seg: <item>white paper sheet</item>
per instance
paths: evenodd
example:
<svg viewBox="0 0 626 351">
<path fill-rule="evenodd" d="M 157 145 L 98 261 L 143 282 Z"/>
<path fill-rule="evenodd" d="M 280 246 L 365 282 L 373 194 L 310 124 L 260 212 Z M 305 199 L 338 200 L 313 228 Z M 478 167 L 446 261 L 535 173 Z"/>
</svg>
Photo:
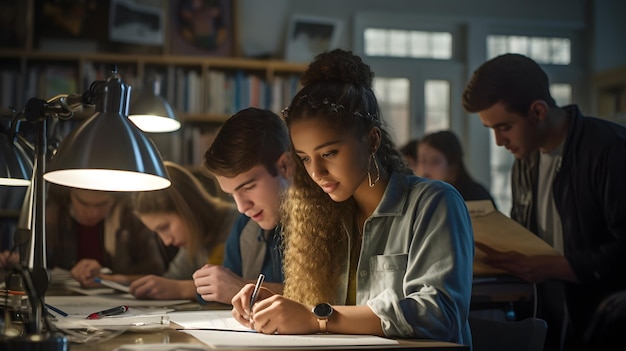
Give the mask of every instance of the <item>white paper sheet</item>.
<svg viewBox="0 0 626 351">
<path fill-rule="evenodd" d="M 132 344 L 122 345 L 113 351 L 206 351 L 210 350 L 207 346 L 203 345 L 199 345 L 182 343 L 173 343 L 169 344 Z"/>
<path fill-rule="evenodd" d="M 328 347 L 355 346 L 364 346 L 397 345 L 398 341 L 375 336 L 365 335 L 349 335 L 327 334 L 303 335 L 269 335 L 258 333 L 227 332 L 212 330 L 183 330 L 183 332 L 188 333 L 207 345 L 212 348 L 253 348 L 257 349 L 294 348 Z"/>
<path fill-rule="evenodd" d="M 233 318 L 230 310 L 212 310 L 210 311 L 196 311 L 172 312 L 168 314 L 172 323 L 176 323 L 185 329 L 212 329 L 221 330 L 244 331 L 254 331 L 242 325 Z"/>
</svg>

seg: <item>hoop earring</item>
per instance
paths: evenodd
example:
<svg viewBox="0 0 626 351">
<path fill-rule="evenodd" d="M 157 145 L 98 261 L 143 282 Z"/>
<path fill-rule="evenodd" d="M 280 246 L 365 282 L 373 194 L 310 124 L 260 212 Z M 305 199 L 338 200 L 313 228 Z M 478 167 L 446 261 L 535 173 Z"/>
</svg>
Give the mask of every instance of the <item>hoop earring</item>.
<svg viewBox="0 0 626 351">
<path fill-rule="evenodd" d="M 380 177 L 380 170 L 378 165 L 376 159 L 375 153 L 372 153 L 371 156 L 370 160 L 370 164 L 368 166 L 368 170 L 367 174 L 368 176 L 369 186 L 370 188 L 374 187 L 377 182 L 379 181 Z M 374 164 L 376 171 L 376 177 L 372 182 L 372 176 L 370 171 L 372 160 Z"/>
</svg>

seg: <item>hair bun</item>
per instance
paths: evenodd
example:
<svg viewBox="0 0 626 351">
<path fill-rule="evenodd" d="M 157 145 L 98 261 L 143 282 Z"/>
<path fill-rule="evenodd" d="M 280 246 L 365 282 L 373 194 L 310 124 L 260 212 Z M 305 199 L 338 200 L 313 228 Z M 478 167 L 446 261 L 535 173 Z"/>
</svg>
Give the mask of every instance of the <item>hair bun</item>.
<svg viewBox="0 0 626 351">
<path fill-rule="evenodd" d="M 359 56 L 354 55 L 351 51 L 347 51 L 340 49 L 336 49 L 332 51 L 319 54 L 304 73 L 300 81 L 304 86 L 319 82 L 328 82 L 332 81 L 363 86 L 371 89 L 374 75 L 369 65 L 365 64 Z"/>
</svg>

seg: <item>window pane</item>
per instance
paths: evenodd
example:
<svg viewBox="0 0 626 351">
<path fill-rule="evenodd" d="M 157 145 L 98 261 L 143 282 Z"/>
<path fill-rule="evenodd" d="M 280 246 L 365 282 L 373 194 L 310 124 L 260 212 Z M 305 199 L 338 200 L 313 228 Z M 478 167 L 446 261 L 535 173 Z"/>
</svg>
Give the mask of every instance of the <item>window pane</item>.
<svg viewBox="0 0 626 351">
<path fill-rule="evenodd" d="M 562 106 L 570 104 L 572 100 L 571 95 L 571 84 L 555 84 L 550 84 L 550 91 L 558 106 Z"/>
<path fill-rule="evenodd" d="M 450 113 L 450 84 L 448 81 L 440 80 L 427 80 L 425 84 L 425 132 L 427 133 L 444 129 L 449 129 Z"/>
<path fill-rule="evenodd" d="M 551 43 L 553 56 L 552 59 L 552 63 L 566 65 L 570 64 L 571 60 L 571 43 L 569 39 L 557 38 L 552 38 Z"/>
<path fill-rule="evenodd" d="M 410 37 L 410 41 L 411 51 L 410 53 L 411 57 L 428 57 L 429 50 L 428 39 L 428 33 L 421 31 L 412 31 Z"/>
<path fill-rule="evenodd" d="M 534 58 L 535 61 L 539 63 L 551 63 L 551 51 L 550 40 L 546 38 L 532 38 L 530 42 L 530 57 Z"/>
<path fill-rule="evenodd" d="M 491 36 L 488 36 L 487 41 L 487 48 L 488 52 L 487 56 L 489 60 L 490 59 L 503 54 L 507 52 L 507 40 L 505 36 L 500 36 L 495 35 Z"/>
<path fill-rule="evenodd" d="M 487 38 L 487 57 L 490 59 L 496 56 L 506 53 L 518 53 L 530 57 L 541 64 L 549 64 L 568 65 L 571 61 L 571 41 L 566 38 L 554 38 L 515 36 L 489 35 Z"/>
<path fill-rule="evenodd" d="M 404 78 L 391 78 L 377 77 L 374 81 L 374 90 L 379 102 L 381 113 L 384 121 L 387 125 L 392 137 L 397 145 L 401 145 L 408 141 L 410 137 L 410 122 L 409 118 L 410 112 L 409 98 L 410 94 L 410 83 L 408 79 Z"/>
<path fill-rule="evenodd" d="M 503 147 L 497 146 L 495 139 L 494 133 L 490 131 L 490 143 L 489 141 L 490 149 L 491 189 L 490 190 L 493 196 L 499 211 L 509 216 L 512 204 L 511 195 L 510 175 L 511 169 L 515 159 L 513 155 Z"/>
<path fill-rule="evenodd" d="M 530 56 L 529 51 L 529 39 L 528 37 L 518 36 L 510 36 L 508 41 L 508 45 L 509 49 L 508 52 L 515 53 L 517 53 L 525 55 Z"/>
<path fill-rule="evenodd" d="M 390 30 L 389 40 L 390 44 L 389 53 L 390 56 L 403 57 L 408 57 L 409 41 L 408 31 L 394 30 Z"/>
<path fill-rule="evenodd" d="M 442 32 L 438 33 L 431 33 L 432 53 L 431 57 L 438 59 L 450 59 L 452 56 L 452 37 L 450 33 Z"/>
<path fill-rule="evenodd" d="M 407 57 L 418 58 L 452 59 L 452 34 L 447 32 L 436 32 L 414 31 L 391 29 L 381 29 L 369 28 L 364 30 L 364 50 L 366 55 L 371 56 Z"/>
<path fill-rule="evenodd" d="M 365 47 L 365 51 L 366 55 L 373 56 L 386 56 L 387 54 L 386 41 L 387 43 L 385 30 L 372 28 L 369 28 L 364 31 Z"/>
</svg>

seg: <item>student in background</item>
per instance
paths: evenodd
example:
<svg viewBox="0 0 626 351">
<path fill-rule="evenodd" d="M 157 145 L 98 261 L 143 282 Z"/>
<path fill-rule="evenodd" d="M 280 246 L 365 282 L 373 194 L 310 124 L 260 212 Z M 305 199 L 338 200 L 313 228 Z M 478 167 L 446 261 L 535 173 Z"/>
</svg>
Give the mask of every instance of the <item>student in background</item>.
<svg viewBox="0 0 626 351">
<path fill-rule="evenodd" d="M 471 177 L 466 168 L 463 159 L 463 152 L 461 144 L 458 138 L 452 131 L 445 130 L 427 134 L 421 139 L 418 148 L 418 170 L 416 175 L 432 179 L 442 180 L 451 184 L 458 190 L 466 201 L 483 200 L 490 200 L 495 205 L 493 198 L 487 189 Z"/>
<path fill-rule="evenodd" d="M 401 154 L 403 155 L 408 167 L 412 170 L 414 174 L 417 174 L 418 168 L 417 170 L 418 162 L 418 149 L 419 139 L 412 139 L 401 147 L 400 150 Z"/>
<path fill-rule="evenodd" d="M 251 312 L 250 299 L 254 284 L 246 285 L 233 299 L 233 316 L 242 324 L 268 334 L 311 334 L 320 332 L 381 335 L 392 337 L 436 339 L 471 345 L 468 317 L 472 284 L 472 268 L 474 247 L 470 218 L 461 195 L 449 184 L 417 177 L 411 173 L 381 122 L 379 107 L 372 89 L 373 74 L 367 65 L 350 52 L 338 49 L 317 56 L 302 77 L 303 86 L 284 113 L 292 142 L 295 166 L 293 181 L 283 202 L 282 220 L 285 242 L 284 262 L 285 278 L 284 296 L 263 287 Z"/>
<path fill-rule="evenodd" d="M 246 283 L 255 282 L 260 273 L 265 274 L 266 285 L 275 291 L 282 292 L 283 276 L 281 250 L 281 232 L 279 224 L 279 212 L 281 197 L 288 185 L 293 166 L 289 151 L 290 142 L 286 126 L 280 117 L 270 111 L 254 108 L 247 108 L 235 114 L 222 125 L 214 141 L 204 157 L 204 168 L 215 177 L 222 190 L 233 198 L 240 214 L 228 239 L 223 267 L 209 264 L 196 271 L 193 275 L 198 294 L 206 301 L 214 300 L 219 295 L 221 300 L 228 297 L 228 302 Z"/>
<path fill-rule="evenodd" d="M 129 277 L 125 280 L 133 280 L 130 286 L 130 293 L 138 298 L 163 299 L 196 299 L 196 290 L 192 277 L 194 271 L 208 262 L 217 265 L 222 264 L 226 239 L 237 216 L 237 211 L 232 204 L 209 194 L 195 176 L 183 167 L 165 160 L 164 164 L 172 182 L 170 187 L 160 190 L 134 193 L 132 200 L 135 213 L 142 222 L 159 236 L 165 245 L 179 247 L 178 252 L 163 275 L 149 275 L 138 278 Z M 227 299 L 218 300 L 218 302 L 229 303 Z M 220 289 L 221 282 L 217 282 L 217 288 Z"/>
<path fill-rule="evenodd" d="M 549 323 L 545 350 L 579 350 L 584 344 L 582 338 L 597 307 L 604 298 L 626 288 L 626 221 L 623 215 L 626 211 L 626 127 L 601 119 L 585 116 L 576 105 L 558 107 L 551 95 L 548 76 L 536 62 L 520 54 L 505 54 L 483 63 L 473 74 L 463 93 L 463 104 L 466 112 L 476 113 L 485 127 L 493 129 L 497 145 L 505 147 L 516 157 L 512 170 L 512 204 L 511 217 L 561 252 L 564 256 L 525 256 L 515 252 L 500 252 L 486 248 L 491 264 L 525 280 L 537 284 L 538 316 Z"/>
<path fill-rule="evenodd" d="M 95 287 L 100 285 L 92 281 L 95 276 L 105 277 L 102 272 L 106 269 L 118 274 L 163 274 L 167 265 L 167 257 L 163 252 L 160 242 L 148 228 L 133 214 L 128 193 L 108 192 L 71 188 L 51 184 L 49 187 L 46 208 L 47 267 L 52 268 L 57 267 L 70 270 L 73 277 L 84 287 Z"/>
</svg>

